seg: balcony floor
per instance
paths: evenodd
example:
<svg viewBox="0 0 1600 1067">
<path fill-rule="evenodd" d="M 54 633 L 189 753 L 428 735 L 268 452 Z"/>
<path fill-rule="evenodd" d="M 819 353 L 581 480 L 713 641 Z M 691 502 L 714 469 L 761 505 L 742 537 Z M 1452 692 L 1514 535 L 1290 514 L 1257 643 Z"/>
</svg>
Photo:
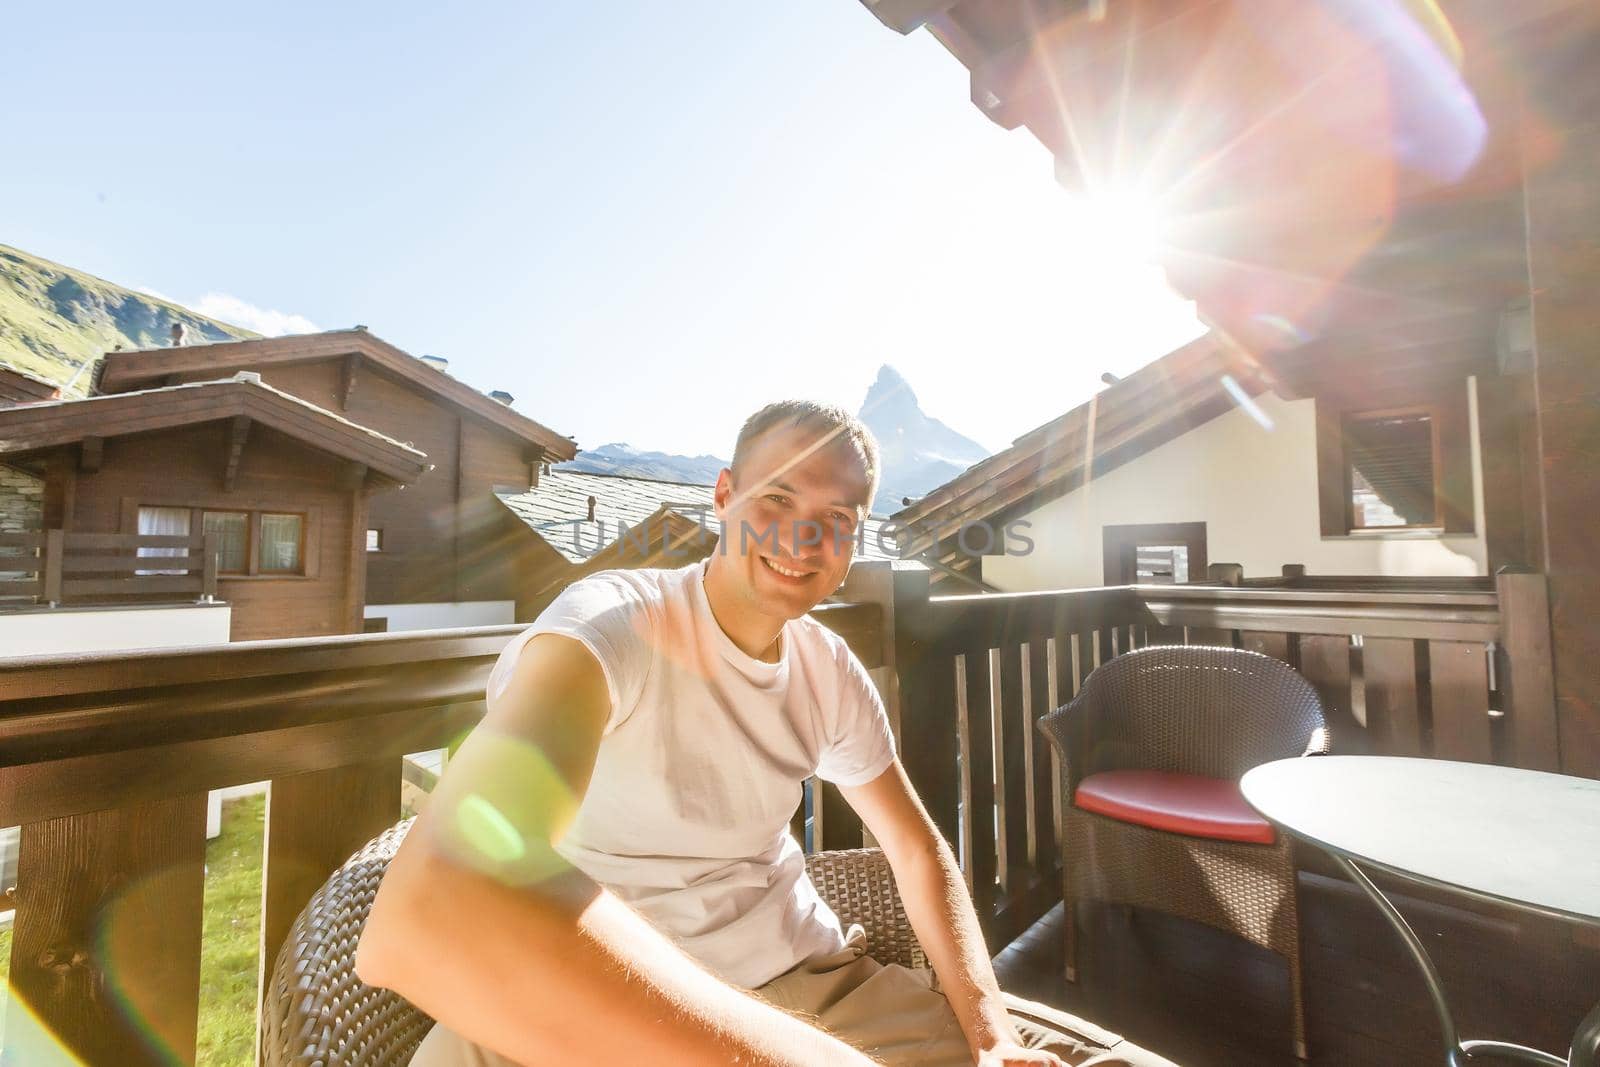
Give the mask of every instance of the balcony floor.
<svg viewBox="0 0 1600 1067">
<path fill-rule="evenodd" d="M 1079 981 L 1069 985 L 1061 976 L 1063 909 L 1059 906 L 996 957 L 996 969 L 1006 989 L 1084 1016 L 1188 1067 L 1291 1065 L 1288 970 L 1279 957 L 1223 933 L 1158 914 L 1096 905 L 1080 906 Z M 1574 1028 L 1600 997 L 1600 943 L 1575 939 L 1571 927 L 1538 918 L 1470 911 L 1391 894 L 1440 967 L 1463 1037 L 1512 1040 L 1565 1055 Z M 1392 930 L 1355 886 L 1323 874 L 1301 873 L 1310 1056 L 1313 1065 L 1407 1067 L 1442 1062 L 1436 1022 L 1419 974 Z"/>
</svg>

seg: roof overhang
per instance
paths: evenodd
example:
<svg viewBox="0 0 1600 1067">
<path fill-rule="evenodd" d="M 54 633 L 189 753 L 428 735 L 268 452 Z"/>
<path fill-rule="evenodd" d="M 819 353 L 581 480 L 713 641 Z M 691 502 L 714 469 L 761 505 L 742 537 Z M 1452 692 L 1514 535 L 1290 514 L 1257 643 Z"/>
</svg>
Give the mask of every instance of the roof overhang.
<svg viewBox="0 0 1600 1067">
<path fill-rule="evenodd" d="M 60 386 L 56 383 L 36 376 L 4 362 L 0 362 L 0 406 L 8 406 L 12 404 L 52 400 L 60 397 Z"/>
<path fill-rule="evenodd" d="M 1468 341 L 1493 340 L 1495 316 L 1527 292 L 1520 191 L 1522 175 L 1554 148 L 1542 115 L 1560 108 L 1565 63 L 1594 62 L 1600 10 L 1586 0 L 1455 0 L 1451 4 L 1256 4 L 1233 0 L 862 0 L 881 21 L 903 34 L 923 27 L 969 70 L 972 104 L 1002 128 L 1026 128 L 1053 153 L 1060 182 L 1072 190 L 1140 193 L 1157 203 L 1166 223 L 1161 258 L 1172 286 L 1194 301 L 1207 324 L 1268 359 L 1318 338 L 1343 361 L 1362 360 L 1371 338 L 1339 339 L 1350 328 L 1374 330 L 1392 322 L 1423 333 L 1456 327 L 1464 313 L 1484 313 L 1491 322 Z"/>
<path fill-rule="evenodd" d="M 263 383 L 253 377 L 240 377 L 86 398 L 29 404 L 0 410 L 0 456 L 36 452 L 74 443 L 238 418 L 265 425 L 308 446 L 349 461 L 394 484 L 409 484 L 431 467 L 424 453 Z"/>
<path fill-rule="evenodd" d="M 942 565 L 960 569 L 962 549 L 957 544 L 964 527 L 977 522 L 999 527 L 1262 393 L 1267 382 L 1252 358 L 1215 334 L 1208 334 L 1126 377 L 1064 415 L 1018 438 L 1009 448 L 973 466 L 891 518 L 901 530 L 903 556 L 936 559 Z"/>
<path fill-rule="evenodd" d="M 168 376 L 197 372 L 217 373 L 340 358 L 365 360 L 404 382 L 443 399 L 459 409 L 540 449 L 546 462 L 560 462 L 576 457 L 576 443 L 368 332 L 357 329 L 323 333 L 169 348 L 114 352 L 106 354 L 98 371 L 97 386 L 99 393 L 115 394 L 163 382 Z"/>
</svg>

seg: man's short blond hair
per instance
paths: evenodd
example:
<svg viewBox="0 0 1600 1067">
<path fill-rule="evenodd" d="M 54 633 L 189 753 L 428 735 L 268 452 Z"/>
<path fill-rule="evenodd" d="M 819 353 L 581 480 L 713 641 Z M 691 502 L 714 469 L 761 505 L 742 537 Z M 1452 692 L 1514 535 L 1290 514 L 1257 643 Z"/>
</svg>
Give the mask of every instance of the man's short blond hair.
<svg viewBox="0 0 1600 1067">
<path fill-rule="evenodd" d="M 819 441 L 838 441 L 848 445 L 861 460 L 869 485 L 865 506 L 869 513 L 879 485 L 880 465 L 879 446 L 870 429 L 858 418 L 840 406 L 805 400 L 786 400 L 767 405 L 748 418 L 739 432 L 731 465 L 736 479 L 752 445 L 767 433 L 778 428 L 799 427 L 815 432 Z"/>
</svg>

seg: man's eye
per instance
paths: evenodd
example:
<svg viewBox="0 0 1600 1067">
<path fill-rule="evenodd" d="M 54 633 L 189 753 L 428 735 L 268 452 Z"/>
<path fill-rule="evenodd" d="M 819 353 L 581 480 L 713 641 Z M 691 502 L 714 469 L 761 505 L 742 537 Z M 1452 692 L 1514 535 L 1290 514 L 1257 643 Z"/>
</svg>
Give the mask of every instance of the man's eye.
<svg viewBox="0 0 1600 1067">
<path fill-rule="evenodd" d="M 767 494 L 766 499 L 782 505 L 788 499 L 780 494 Z"/>
</svg>

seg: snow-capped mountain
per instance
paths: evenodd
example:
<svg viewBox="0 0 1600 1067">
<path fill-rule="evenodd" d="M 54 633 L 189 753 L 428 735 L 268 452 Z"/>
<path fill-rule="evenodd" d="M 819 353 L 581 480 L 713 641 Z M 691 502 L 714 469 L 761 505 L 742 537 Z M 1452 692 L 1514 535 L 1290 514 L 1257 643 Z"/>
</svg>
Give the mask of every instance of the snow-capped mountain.
<svg viewBox="0 0 1600 1067">
<path fill-rule="evenodd" d="M 557 465 L 555 469 L 624 475 L 704 485 L 714 484 L 720 471 L 729 462 L 709 454 L 689 457 L 656 451 L 639 450 L 625 443 L 615 442 L 582 451 L 574 460 Z"/>
<path fill-rule="evenodd" d="M 874 512 L 889 515 L 904 508 L 903 498 L 924 495 L 990 454 L 982 446 L 922 411 L 909 384 L 894 368 L 884 363 L 868 392 L 858 415 L 875 434 L 880 446 L 882 471 Z"/>
</svg>

